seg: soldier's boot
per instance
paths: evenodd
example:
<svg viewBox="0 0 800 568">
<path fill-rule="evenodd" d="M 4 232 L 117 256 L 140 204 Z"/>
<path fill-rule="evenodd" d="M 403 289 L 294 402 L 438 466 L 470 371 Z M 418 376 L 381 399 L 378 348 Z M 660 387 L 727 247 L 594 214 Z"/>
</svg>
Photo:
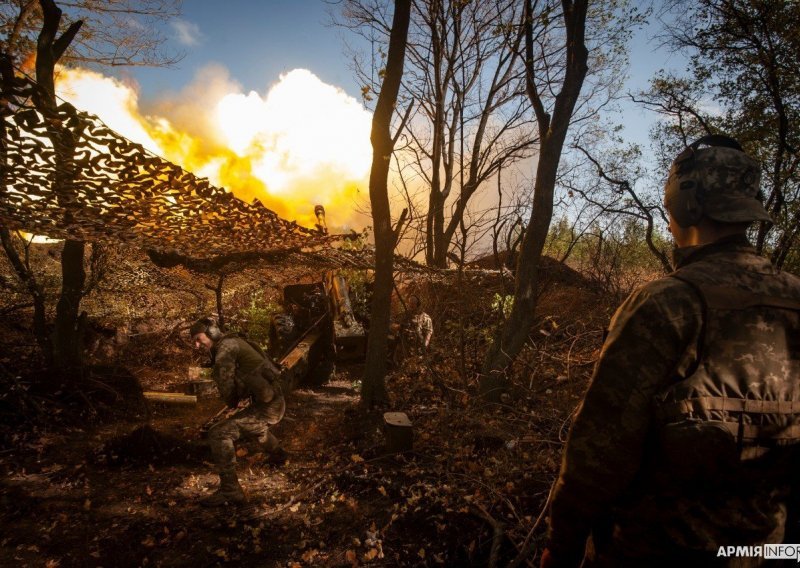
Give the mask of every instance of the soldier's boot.
<svg viewBox="0 0 800 568">
<path fill-rule="evenodd" d="M 217 507 L 230 504 L 235 505 L 241 504 L 245 502 L 246 498 L 238 479 L 236 472 L 224 472 L 220 473 L 220 485 L 216 492 L 210 496 L 201 500 L 200 505 L 208 507 Z"/>
<path fill-rule="evenodd" d="M 270 432 L 268 432 L 265 439 L 261 444 L 263 450 L 266 455 L 265 462 L 272 465 L 284 465 L 288 459 L 288 454 L 280 445 L 279 440 Z"/>
</svg>

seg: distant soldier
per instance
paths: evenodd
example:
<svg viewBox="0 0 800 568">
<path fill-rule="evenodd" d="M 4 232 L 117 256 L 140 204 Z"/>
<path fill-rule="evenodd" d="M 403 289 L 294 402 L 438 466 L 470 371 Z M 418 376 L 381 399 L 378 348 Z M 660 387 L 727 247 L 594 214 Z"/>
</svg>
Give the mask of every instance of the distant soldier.
<svg viewBox="0 0 800 568">
<path fill-rule="evenodd" d="M 406 320 L 404 323 L 404 328 L 411 345 L 415 348 L 427 351 L 430 343 L 433 332 L 433 323 L 431 318 L 427 313 L 423 311 L 421 301 L 418 296 L 412 295 L 409 299 L 409 309 Z"/>
<path fill-rule="evenodd" d="M 408 354 L 421 351 L 425 352 L 429 347 L 433 332 L 433 323 L 431 318 L 422 308 L 421 302 L 418 296 L 411 295 L 408 302 L 408 308 L 401 322 L 393 326 L 392 335 L 394 346 L 392 357 L 394 364 L 399 364 Z"/>
<path fill-rule="evenodd" d="M 272 316 L 269 328 L 269 347 L 270 353 L 274 358 L 279 359 L 286 354 L 287 350 L 295 341 L 300 335 L 296 321 L 291 313 L 281 312 Z"/>
<path fill-rule="evenodd" d="M 249 342 L 238 334 L 223 334 L 212 319 L 204 318 L 192 325 L 190 332 L 195 347 L 207 351 L 212 356 L 213 368 L 212 377 L 216 383 L 221 397 L 231 411 L 225 418 L 213 425 L 208 432 L 209 444 L 220 478 L 218 491 L 200 503 L 206 506 L 219 506 L 245 502 L 245 496 L 238 480 L 234 442 L 243 436 L 256 438 L 265 452 L 278 461 L 285 459 L 285 453 L 280 447 L 278 440 L 269 430 L 270 426 L 278 423 L 284 415 L 285 403 L 280 384 L 280 371 L 257 345 Z"/>
<path fill-rule="evenodd" d="M 751 247 L 745 235 L 751 222 L 771 220 L 758 198 L 760 173 L 758 163 L 744 153 L 737 142 L 724 136 L 707 136 L 690 145 L 672 163 L 665 189 L 665 203 L 675 244 L 675 273 L 648 284 L 633 293 L 615 313 L 587 393 L 570 432 L 559 477 L 552 496 L 549 541 L 542 558 L 541 567 L 579 566 L 585 557 L 584 566 L 760 566 L 766 561 L 760 557 L 731 558 L 723 547 L 782 543 L 797 498 L 800 431 L 800 279 L 775 268 Z"/>
</svg>

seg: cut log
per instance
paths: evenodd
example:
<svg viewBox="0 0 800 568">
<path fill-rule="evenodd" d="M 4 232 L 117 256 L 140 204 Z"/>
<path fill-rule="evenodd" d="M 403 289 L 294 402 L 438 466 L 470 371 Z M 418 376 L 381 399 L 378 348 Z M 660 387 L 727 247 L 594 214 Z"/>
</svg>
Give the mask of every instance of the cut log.
<svg viewBox="0 0 800 568">
<path fill-rule="evenodd" d="M 180 393 L 160 392 L 147 391 L 143 393 L 144 398 L 147 400 L 170 404 L 197 404 L 197 396 L 193 395 L 188 395 Z"/>
</svg>

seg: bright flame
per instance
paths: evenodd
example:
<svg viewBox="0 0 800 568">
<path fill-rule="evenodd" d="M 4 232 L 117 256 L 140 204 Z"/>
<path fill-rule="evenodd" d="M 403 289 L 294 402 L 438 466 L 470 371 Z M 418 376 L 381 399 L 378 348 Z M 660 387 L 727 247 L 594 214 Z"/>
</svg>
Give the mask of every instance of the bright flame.
<svg viewBox="0 0 800 568">
<path fill-rule="evenodd" d="M 272 88 L 264 100 L 253 91 L 247 95 L 231 94 L 221 100 L 217 109 L 220 125 L 227 138 L 230 147 L 241 156 L 257 157 L 254 167 L 255 175 L 265 182 L 272 192 L 285 195 L 291 191 L 296 181 L 312 179 L 320 175 L 339 175 L 346 179 L 361 179 L 370 168 L 371 148 L 369 140 L 370 116 L 357 102 L 342 91 L 324 83 L 307 70 L 298 69 L 282 76 L 280 82 Z"/>
<path fill-rule="evenodd" d="M 135 91 L 118 81 L 87 70 L 78 68 L 61 70 L 57 78 L 57 90 L 59 95 L 73 104 L 77 109 L 89 112 L 98 116 L 113 130 L 138 143 L 156 154 L 163 154 L 163 150 L 149 134 L 147 120 L 140 116 L 138 110 L 138 96 Z"/>
<path fill-rule="evenodd" d="M 325 206 L 333 225 L 341 228 L 355 221 L 354 206 L 360 184 L 365 186 L 371 162 L 370 128 L 372 116 L 358 102 L 340 89 L 324 83 L 309 71 L 298 69 L 283 75 L 264 97 L 254 92 L 244 95 L 221 68 L 211 67 L 200 72 L 195 83 L 176 96 L 159 101 L 153 113 L 142 113 L 135 90 L 118 80 L 83 69 L 62 69 L 57 84 L 59 94 L 80 109 L 96 114 L 115 131 L 218 186 L 226 187 L 245 202 L 256 198 L 282 216 L 310 227 L 315 221 L 312 208 L 318 203 Z"/>
</svg>

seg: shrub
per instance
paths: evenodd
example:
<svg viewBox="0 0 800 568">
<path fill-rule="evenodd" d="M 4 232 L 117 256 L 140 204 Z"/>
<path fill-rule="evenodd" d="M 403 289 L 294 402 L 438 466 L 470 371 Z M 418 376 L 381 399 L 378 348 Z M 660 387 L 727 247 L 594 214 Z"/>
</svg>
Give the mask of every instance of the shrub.
<svg viewBox="0 0 800 568">
<path fill-rule="evenodd" d="M 273 302 L 268 302 L 255 293 L 251 298 L 249 306 L 239 311 L 235 319 L 236 323 L 231 326 L 232 331 L 236 331 L 243 332 L 252 341 L 258 344 L 265 350 L 269 350 L 269 331 L 273 316 L 283 311 L 282 307 L 278 304 Z"/>
</svg>

